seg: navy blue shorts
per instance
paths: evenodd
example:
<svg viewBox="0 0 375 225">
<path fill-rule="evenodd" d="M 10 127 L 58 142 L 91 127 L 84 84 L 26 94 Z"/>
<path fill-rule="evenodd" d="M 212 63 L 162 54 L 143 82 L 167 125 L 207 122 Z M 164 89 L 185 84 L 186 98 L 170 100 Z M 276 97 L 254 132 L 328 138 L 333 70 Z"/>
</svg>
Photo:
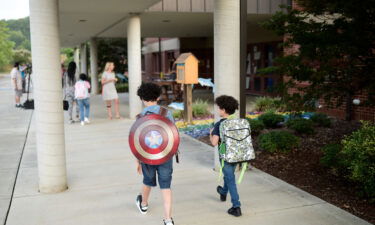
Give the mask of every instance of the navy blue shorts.
<svg viewBox="0 0 375 225">
<path fill-rule="evenodd" d="M 160 189 L 170 189 L 172 177 L 173 169 L 173 158 L 163 164 L 159 165 L 150 165 L 142 163 L 141 162 L 143 177 L 143 181 L 144 185 L 154 187 L 156 186 L 156 174 L 157 174 L 159 186 L 160 186 Z"/>
</svg>

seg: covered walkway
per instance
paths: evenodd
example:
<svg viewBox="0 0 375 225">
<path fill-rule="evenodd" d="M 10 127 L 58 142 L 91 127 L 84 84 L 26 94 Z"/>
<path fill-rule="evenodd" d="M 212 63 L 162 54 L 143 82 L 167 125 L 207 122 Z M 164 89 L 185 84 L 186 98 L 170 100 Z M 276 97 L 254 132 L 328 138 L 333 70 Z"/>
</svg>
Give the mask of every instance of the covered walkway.
<svg viewBox="0 0 375 225">
<path fill-rule="evenodd" d="M 68 190 L 55 194 L 42 194 L 38 192 L 37 150 L 35 143 L 36 128 L 32 111 L 25 111 L 13 108 L 12 97 L 8 76 L 0 76 L 0 113 L 1 119 L 0 156 L 0 224 L 13 225 L 78 225 L 162 224 L 163 207 L 159 189 L 154 189 L 151 196 L 149 214 L 141 215 L 135 205 L 135 197 L 140 190 L 141 176 L 136 174 L 134 160 L 127 143 L 129 128 L 133 121 L 128 119 L 108 121 L 105 117 L 105 109 L 99 95 L 91 98 L 93 116 L 91 125 L 81 126 L 79 124 L 65 125 L 66 153 Z M 252 169 L 245 174 L 244 181 L 238 188 L 242 204 L 243 216 L 236 219 L 225 212 L 230 206 L 229 202 L 220 202 L 214 188 L 218 185 L 218 174 L 212 170 L 213 160 L 212 148 L 189 137 L 182 135 L 181 154 L 181 163 L 174 165 L 173 189 L 174 197 L 173 217 L 177 225 L 206 225 L 215 224 L 262 225 L 281 224 L 316 225 L 369 224 L 364 221 L 322 200 L 256 169 Z M 14 180 L 18 173 L 10 209 L 6 223 L 3 223 L 11 199 Z M 127 111 L 125 105 L 128 99 L 126 95 L 121 95 L 122 112 Z M 21 158 L 19 171 L 18 163 Z"/>
</svg>

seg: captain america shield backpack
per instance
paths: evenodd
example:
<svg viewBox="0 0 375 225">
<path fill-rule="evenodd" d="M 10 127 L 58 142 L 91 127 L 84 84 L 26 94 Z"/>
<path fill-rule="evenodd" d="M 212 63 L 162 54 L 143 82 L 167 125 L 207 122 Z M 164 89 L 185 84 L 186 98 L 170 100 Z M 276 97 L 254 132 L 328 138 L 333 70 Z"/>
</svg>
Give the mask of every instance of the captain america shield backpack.
<svg viewBox="0 0 375 225">
<path fill-rule="evenodd" d="M 173 122 L 166 118 L 167 109 L 160 107 L 159 114 L 147 113 L 142 116 L 138 116 L 138 118 L 132 126 L 129 135 L 129 146 L 134 156 L 143 163 L 151 165 L 159 165 L 164 163 L 171 159 L 177 152 L 180 140 L 178 129 Z"/>
</svg>

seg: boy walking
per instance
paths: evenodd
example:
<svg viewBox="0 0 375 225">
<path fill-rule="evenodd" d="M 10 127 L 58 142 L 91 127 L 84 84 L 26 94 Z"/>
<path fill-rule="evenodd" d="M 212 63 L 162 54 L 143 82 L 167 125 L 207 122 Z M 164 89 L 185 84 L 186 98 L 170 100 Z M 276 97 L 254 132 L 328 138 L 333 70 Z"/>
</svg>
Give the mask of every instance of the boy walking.
<svg viewBox="0 0 375 225">
<path fill-rule="evenodd" d="M 172 213 L 172 197 L 171 186 L 173 167 L 173 158 L 162 164 L 158 165 L 149 165 L 144 163 L 137 160 L 136 164 L 138 173 L 143 175 L 143 180 L 142 193 L 138 195 L 136 199 L 136 203 L 137 207 L 142 214 L 146 214 L 148 209 L 148 202 L 151 190 L 151 188 L 156 186 L 156 180 L 157 178 L 163 196 L 164 206 L 164 225 L 174 225 L 171 213 Z M 144 83 L 137 89 L 137 94 L 140 98 L 145 106 L 146 106 L 140 114 L 143 115 L 150 113 L 158 114 L 160 111 L 160 107 L 157 103 L 158 99 L 161 94 L 161 89 L 158 85 L 151 83 Z M 174 120 L 171 112 L 169 110 L 166 114 L 167 118 L 174 123 Z"/>
<path fill-rule="evenodd" d="M 221 155 L 219 160 L 223 161 L 223 167 L 222 169 L 224 177 L 224 186 L 217 186 L 217 192 L 219 195 L 221 201 L 226 201 L 227 194 L 230 193 L 231 197 L 232 206 L 227 212 L 229 214 L 237 217 L 242 215 L 241 208 L 241 204 L 239 200 L 239 195 L 237 189 L 235 178 L 235 170 L 238 163 L 231 163 L 224 160 Z M 227 120 L 230 115 L 234 114 L 237 109 L 239 104 L 237 100 L 230 96 L 223 95 L 216 98 L 215 103 L 218 107 L 218 112 L 221 118 L 221 120 L 217 122 L 212 130 L 210 135 L 210 139 L 211 143 L 215 146 L 220 145 L 222 141 L 220 137 L 220 126 L 223 121 Z"/>
</svg>

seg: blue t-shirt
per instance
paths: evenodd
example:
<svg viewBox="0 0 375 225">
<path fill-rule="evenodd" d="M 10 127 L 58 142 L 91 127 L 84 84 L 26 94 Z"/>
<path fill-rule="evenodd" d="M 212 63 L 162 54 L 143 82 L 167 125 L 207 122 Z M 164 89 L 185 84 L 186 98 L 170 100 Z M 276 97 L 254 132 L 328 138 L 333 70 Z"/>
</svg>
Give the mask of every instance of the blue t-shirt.
<svg viewBox="0 0 375 225">
<path fill-rule="evenodd" d="M 220 124 L 225 120 L 227 119 L 225 118 L 222 119 L 216 123 L 215 122 L 214 127 L 211 134 L 214 135 L 220 136 L 219 137 L 219 143 L 218 141 L 219 145 L 221 143 L 220 134 Z"/>
<path fill-rule="evenodd" d="M 145 115 L 147 112 L 150 113 L 159 114 L 160 110 L 160 106 L 158 105 L 154 105 L 146 107 L 142 110 L 141 115 Z M 166 116 L 170 121 L 174 123 L 174 119 L 171 111 L 170 110 L 166 110 L 168 111 Z"/>
</svg>

